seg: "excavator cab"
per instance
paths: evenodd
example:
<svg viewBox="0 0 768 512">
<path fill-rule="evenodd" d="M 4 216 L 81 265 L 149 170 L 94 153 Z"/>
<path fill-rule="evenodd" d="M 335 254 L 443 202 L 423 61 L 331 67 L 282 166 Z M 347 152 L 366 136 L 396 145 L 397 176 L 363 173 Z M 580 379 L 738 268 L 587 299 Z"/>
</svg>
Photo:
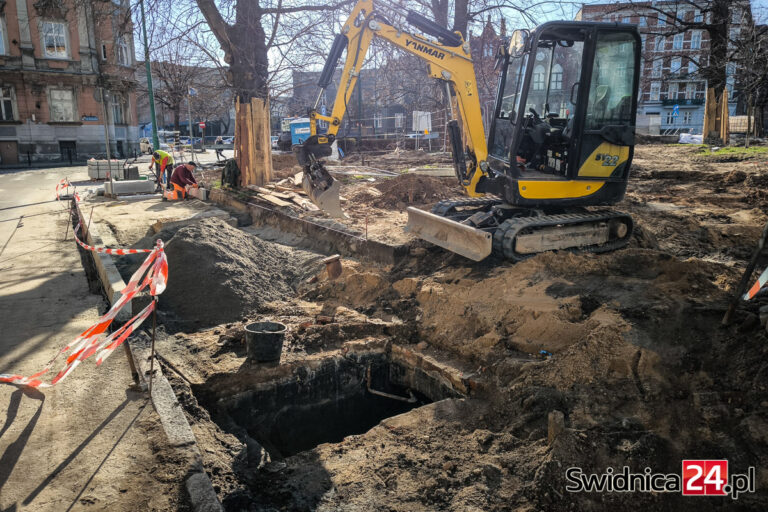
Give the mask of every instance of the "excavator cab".
<svg viewBox="0 0 768 512">
<path fill-rule="evenodd" d="M 602 23 L 568 22 L 549 22 L 532 31 L 520 30 L 514 32 L 509 44 L 501 48 L 498 57 L 501 69 L 495 113 L 488 138 L 490 176 L 478 184 L 478 190 L 502 195 L 508 203 L 521 206 L 550 207 L 572 203 L 577 199 L 580 206 L 614 204 L 624 196 L 633 149 L 640 57 L 639 37 L 634 26 Z M 537 194 L 526 194 L 530 187 L 519 183 L 534 180 Z M 565 182 L 581 182 L 577 186 L 569 185 L 566 193 L 559 192 Z"/>
</svg>

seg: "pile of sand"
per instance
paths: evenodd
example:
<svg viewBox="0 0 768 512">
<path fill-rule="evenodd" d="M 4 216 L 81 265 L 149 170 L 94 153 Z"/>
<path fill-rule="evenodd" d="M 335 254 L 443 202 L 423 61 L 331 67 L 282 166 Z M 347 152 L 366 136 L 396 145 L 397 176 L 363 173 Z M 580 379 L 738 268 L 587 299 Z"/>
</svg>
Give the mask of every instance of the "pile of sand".
<svg viewBox="0 0 768 512">
<path fill-rule="evenodd" d="M 166 244 L 166 251 L 169 262 L 169 283 L 160 300 L 160 309 L 169 314 L 171 322 L 181 329 L 197 328 L 236 321 L 255 313 L 267 302 L 286 299 L 294 295 L 296 286 L 304 279 L 320 269 L 312 263 L 320 256 L 262 240 L 239 230 L 218 219 L 208 219 L 180 229 Z"/>
<path fill-rule="evenodd" d="M 395 178 L 384 181 L 374 186 L 383 194 L 373 200 L 371 205 L 382 208 L 404 208 L 404 206 L 429 204 L 460 195 L 461 191 L 453 178 L 441 178 L 412 174 L 404 174 Z"/>
</svg>

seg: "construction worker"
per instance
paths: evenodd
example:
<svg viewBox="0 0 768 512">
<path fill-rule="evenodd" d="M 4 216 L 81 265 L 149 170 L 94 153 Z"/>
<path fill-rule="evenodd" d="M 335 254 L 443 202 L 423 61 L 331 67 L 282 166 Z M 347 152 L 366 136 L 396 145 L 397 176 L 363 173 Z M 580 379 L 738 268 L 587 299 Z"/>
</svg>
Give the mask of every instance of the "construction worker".
<svg viewBox="0 0 768 512">
<path fill-rule="evenodd" d="M 223 146 L 224 142 L 222 137 L 218 136 L 215 141 L 214 143 L 216 147 L 215 152 L 216 150 L 217 163 L 220 159 L 226 159 L 223 154 L 223 149 L 219 148 L 218 146 Z"/>
<path fill-rule="evenodd" d="M 177 166 L 173 171 L 170 180 L 174 190 L 171 195 L 173 199 L 186 199 L 188 190 L 191 188 L 197 188 L 198 186 L 197 182 L 193 174 L 193 172 L 197 165 L 194 161 L 188 161 L 190 162 Z"/>
<path fill-rule="evenodd" d="M 152 155 L 152 159 L 149 168 L 151 171 L 154 164 L 157 183 L 157 187 L 156 191 L 162 191 L 162 185 L 166 184 L 167 188 L 171 189 L 170 182 L 170 169 L 172 169 L 174 162 L 173 156 L 166 152 L 161 150 L 155 150 Z"/>
</svg>

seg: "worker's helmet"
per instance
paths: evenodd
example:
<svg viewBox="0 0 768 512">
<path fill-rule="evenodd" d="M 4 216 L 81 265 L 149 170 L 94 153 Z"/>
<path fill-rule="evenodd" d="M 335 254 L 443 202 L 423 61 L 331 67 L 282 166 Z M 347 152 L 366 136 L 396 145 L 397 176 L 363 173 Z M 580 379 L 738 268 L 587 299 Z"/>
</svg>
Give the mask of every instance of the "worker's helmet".
<svg viewBox="0 0 768 512">
<path fill-rule="evenodd" d="M 155 160 L 160 160 L 161 158 L 160 153 L 157 151 L 153 152 L 153 155 L 152 155 Z"/>
</svg>

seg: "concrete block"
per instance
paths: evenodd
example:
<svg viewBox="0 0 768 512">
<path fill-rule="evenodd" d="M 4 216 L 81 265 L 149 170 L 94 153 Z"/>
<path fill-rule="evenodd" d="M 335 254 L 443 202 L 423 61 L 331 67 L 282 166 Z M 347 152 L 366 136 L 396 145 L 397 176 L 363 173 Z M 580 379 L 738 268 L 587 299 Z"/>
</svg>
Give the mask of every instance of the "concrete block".
<svg viewBox="0 0 768 512">
<path fill-rule="evenodd" d="M 554 410 L 549 412 L 548 417 L 548 444 L 551 445 L 560 434 L 565 430 L 565 426 L 564 413 L 560 411 Z"/>
<path fill-rule="evenodd" d="M 170 384 L 162 372 L 160 364 L 155 362 L 151 398 L 169 442 L 172 446 L 177 447 L 196 445 L 196 440 L 189 424 Z M 131 351 L 140 377 L 148 387 L 151 363 L 150 359 L 151 353 L 148 337 L 142 333 L 131 339 Z"/>
<path fill-rule="evenodd" d="M 192 474 L 186 481 L 185 484 L 191 500 L 194 512 L 219 512 L 224 510 L 216 495 L 209 478 L 204 472 Z"/>
<path fill-rule="evenodd" d="M 105 182 L 104 186 L 105 194 L 110 195 L 123 195 L 147 193 L 153 193 L 156 186 L 155 182 L 147 180 L 127 180 L 125 181 Z"/>
</svg>

